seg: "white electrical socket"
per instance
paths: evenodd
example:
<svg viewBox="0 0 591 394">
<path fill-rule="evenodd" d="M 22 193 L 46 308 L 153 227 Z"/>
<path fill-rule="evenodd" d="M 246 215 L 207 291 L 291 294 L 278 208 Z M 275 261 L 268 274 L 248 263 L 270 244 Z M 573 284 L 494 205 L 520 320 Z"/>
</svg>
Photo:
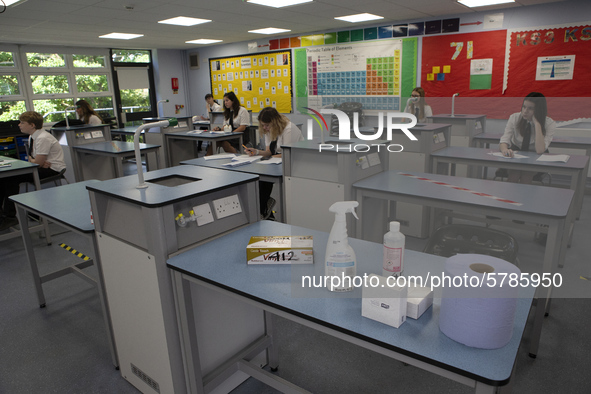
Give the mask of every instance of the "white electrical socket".
<svg viewBox="0 0 591 394">
<path fill-rule="evenodd" d="M 217 219 L 224 218 L 242 212 L 240 203 L 239 198 L 237 194 L 218 199 L 213 201 L 214 208 L 216 215 Z"/>
<path fill-rule="evenodd" d="M 193 207 L 194 215 L 196 219 L 197 226 L 201 226 L 213 222 L 214 220 L 211 208 L 209 202 L 201 205 Z"/>
</svg>

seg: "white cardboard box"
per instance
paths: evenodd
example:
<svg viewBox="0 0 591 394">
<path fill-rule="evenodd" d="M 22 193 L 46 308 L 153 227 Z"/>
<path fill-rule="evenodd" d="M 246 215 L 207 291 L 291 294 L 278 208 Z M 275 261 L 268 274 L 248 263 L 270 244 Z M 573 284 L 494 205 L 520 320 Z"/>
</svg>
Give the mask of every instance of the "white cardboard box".
<svg viewBox="0 0 591 394">
<path fill-rule="evenodd" d="M 246 249 L 247 255 L 247 264 L 313 264 L 313 236 L 252 236 Z"/>
<path fill-rule="evenodd" d="M 417 286 L 410 285 L 408 288 L 407 299 L 407 309 L 406 313 L 408 318 L 418 319 L 433 303 L 433 291 L 429 287 Z"/>
<path fill-rule="evenodd" d="M 372 319 L 391 326 L 397 328 L 406 321 L 407 305 L 407 287 L 388 286 L 387 277 L 371 274 L 368 283 L 378 283 L 373 277 L 377 277 L 379 281 L 378 287 L 367 286 L 362 289 L 362 316 Z"/>
</svg>

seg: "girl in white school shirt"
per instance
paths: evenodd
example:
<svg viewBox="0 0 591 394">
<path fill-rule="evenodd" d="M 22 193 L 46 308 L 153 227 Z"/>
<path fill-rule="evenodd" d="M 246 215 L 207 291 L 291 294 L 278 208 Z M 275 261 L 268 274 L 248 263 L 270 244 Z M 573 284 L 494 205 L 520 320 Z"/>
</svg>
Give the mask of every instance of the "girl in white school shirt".
<svg viewBox="0 0 591 394">
<path fill-rule="evenodd" d="M 547 117 L 547 105 L 545 96 L 537 92 L 531 92 L 524 98 L 521 111 L 510 116 L 503 136 L 501 137 L 499 147 L 504 156 L 513 157 L 515 151 L 535 151 L 538 155 L 546 152 L 551 142 L 556 130 L 556 123 L 551 118 Z M 531 183 L 536 172 L 528 171 L 508 170 L 509 175 L 507 179 L 511 182 L 522 183 Z"/>
<path fill-rule="evenodd" d="M 282 157 L 282 147 L 280 146 L 304 140 L 301 130 L 284 115 L 279 113 L 274 107 L 266 107 L 261 110 L 258 116 L 259 126 L 261 134 L 265 136 L 265 150 L 261 150 L 252 148 L 246 148 L 245 152 L 251 156 L 256 155 L 260 155 L 264 158 L 277 157 Z M 272 209 L 275 204 L 275 200 L 271 196 L 273 184 L 269 182 L 259 181 L 259 194 L 261 219 L 267 219 L 274 220 Z"/>
<path fill-rule="evenodd" d="M 103 123 L 101 118 L 87 101 L 83 100 L 80 100 L 75 103 L 77 108 L 76 107 L 76 112 L 80 120 L 84 122 L 84 124 L 93 125 L 99 125 Z"/>
<path fill-rule="evenodd" d="M 428 117 L 433 115 L 431 107 L 425 103 L 425 93 L 424 89 L 420 87 L 417 87 L 412 91 L 410 99 L 407 102 L 404 112 L 414 114 L 417 119 L 417 123 L 426 123 Z"/>
<path fill-rule="evenodd" d="M 242 132 L 246 131 L 247 126 L 250 126 L 250 116 L 247 110 L 241 106 L 238 97 L 232 92 L 228 92 L 223 96 L 224 110 L 224 125 L 230 125 L 232 128 L 232 132 Z M 237 153 L 238 149 L 238 144 L 232 144 L 227 141 L 223 141 L 217 145 L 220 145 L 226 152 Z M 208 148 L 206 155 L 213 155 L 211 144 Z M 221 130 L 218 126 L 215 130 Z"/>
</svg>

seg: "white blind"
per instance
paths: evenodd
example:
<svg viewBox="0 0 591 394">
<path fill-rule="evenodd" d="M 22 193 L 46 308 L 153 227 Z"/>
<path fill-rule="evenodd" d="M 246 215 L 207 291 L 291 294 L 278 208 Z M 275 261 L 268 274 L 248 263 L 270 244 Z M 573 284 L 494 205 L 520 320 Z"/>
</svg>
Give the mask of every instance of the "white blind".
<svg viewBox="0 0 591 394">
<path fill-rule="evenodd" d="M 119 89 L 123 90 L 132 89 L 147 89 L 151 86 L 149 86 L 148 72 L 147 68 L 139 67 L 129 67 L 131 68 L 123 67 L 118 67 L 116 68 L 118 79 Z"/>
</svg>

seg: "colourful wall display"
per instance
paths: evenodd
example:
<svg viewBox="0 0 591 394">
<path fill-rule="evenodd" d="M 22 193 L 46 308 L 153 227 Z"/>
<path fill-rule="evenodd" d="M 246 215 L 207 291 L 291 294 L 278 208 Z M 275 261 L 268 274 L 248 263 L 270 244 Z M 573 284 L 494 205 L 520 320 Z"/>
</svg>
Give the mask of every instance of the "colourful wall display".
<svg viewBox="0 0 591 394">
<path fill-rule="evenodd" d="M 504 30 L 464 34 L 458 34 L 423 37 L 421 80 L 421 84 L 429 97 L 450 97 L 455 93 L 459 93 L 461 97 L 479 97 L 500 95 L 502 91 L 506 35 Z"/>
<path fill-rule="evenodd" d="M 319 108 L 323 106 L 348 102 L 360 102 L 366 111 L 400 110 L 402 95 L 410 93 L 409 87 L 416 78 L 416 39 L 391 39 L 366 41 L 362 43 L 344 43 L 295 49 L 296 95 L 299 107 L 309 106 Z"/>
<path fill-rule="evenodd" d="M 222 99 L 226 92 L 233 91 L 239 99 L 242 106 L 256 113 L 266 107 L 273 107 L 283 114 L 292 112 L 291 59 L 291 50 L 287 51 L 278 51 L 209 59 L 210 67 L 211 90 L 215 99 Z"/>
</svg>

